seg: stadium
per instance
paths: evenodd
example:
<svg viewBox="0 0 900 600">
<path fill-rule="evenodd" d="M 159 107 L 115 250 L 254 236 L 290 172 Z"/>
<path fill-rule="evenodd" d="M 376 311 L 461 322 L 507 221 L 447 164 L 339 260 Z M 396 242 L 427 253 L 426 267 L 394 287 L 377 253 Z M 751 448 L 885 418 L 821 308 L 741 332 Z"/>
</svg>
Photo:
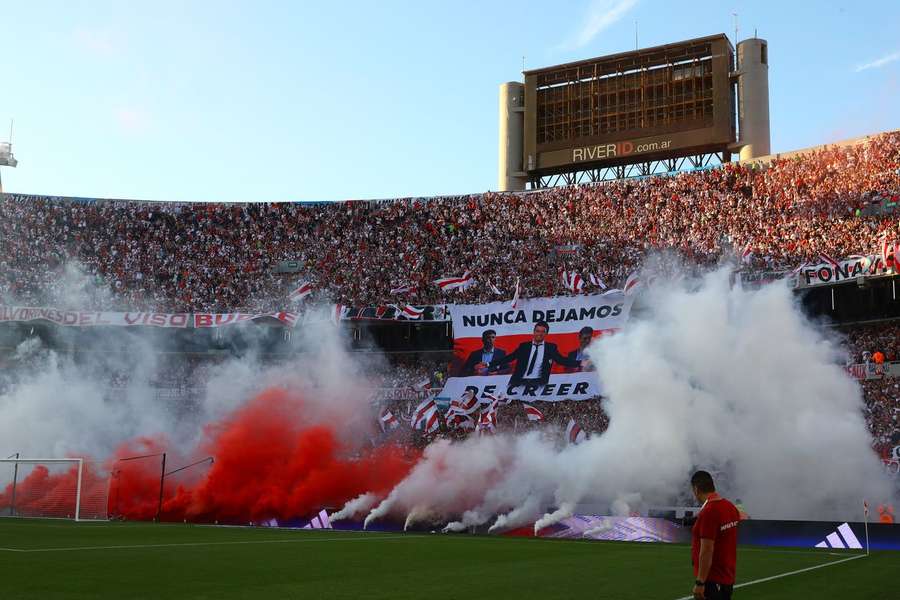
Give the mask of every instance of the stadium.
<svg viewBox="0 0 900 600">
<path fill-rule="evenodd" d="M 0 337 L 0 545 L 3 598 L 549 598 L 585 595 L 615 599 L 731 597 L 745 598 L 894 598 L 900 554 L 900 368 L 900 129 L 773 153 L 771 141 L 768 39 L 705 35 L 521 71 L 521 80 L 499 84 L 497 189 L 481 193 L 345 201 L 191 202 L 47 195 L 10 185 L 31 159 L 10 141 L 0 144 Z M 740 519 L 716 529 L 715 544 L 736 543 L 736 576 L 718 583 L 692 555 L 717 493 L 734 505 Z M 729 596 L 710 596 L 708 582 L 727 586 Z"/>
</svg>

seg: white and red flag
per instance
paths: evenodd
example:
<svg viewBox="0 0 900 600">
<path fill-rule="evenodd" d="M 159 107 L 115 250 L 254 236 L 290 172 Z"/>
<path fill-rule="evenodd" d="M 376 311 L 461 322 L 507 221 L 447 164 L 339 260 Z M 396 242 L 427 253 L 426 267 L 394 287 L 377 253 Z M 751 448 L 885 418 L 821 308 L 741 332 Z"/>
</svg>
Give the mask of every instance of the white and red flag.
<svg viewBox="0 0 900 600">
<path fill-rule="evenodd" d="M 580 292 L 584 286 L 584 280 L 578 273 L 574 272 L 563 271 L 561 275 L 561 280 L 564 287 L 568 290 L 574 293 Z"/>
<path fill-rule="evenodd" d="M 520 280 L 521 279 L 517 278 L 515 286 L 515 290 L 513 298 L 511 302 L 511 308 L 516 309 L 518 304 L 520 289 Z"/>
<path fill-rule="evenodd" d="M 413 320 L 422 318 L 425 308 L 417 308 L 410 305 L 395 305 L 391 304 L 390 306 L 396 309 L 397 313 L 397 317 L 403 316 L 407 319 Z"/>
<path fill-rule="evenodd" d="M 825 253 L 820 253 L 819 258 L 824 262 L 828 264 L 835 269 L 839 267 L 839 263 L 834 259 Z"/>
<path fill-rule="evenodd" d="M 467 271 L 460 277 L 445 277 L 434 280 L 434 284 L 438 286 L 444 292 L 450 291 L 456 289 L 463 290 L 476 283 L 469 271 Z"/>
<path fill-rule="evenodd" d="M 423 378 L 415 383 L 411 386 L 414 390 L 418 391 L 422 391 L 430 389 L 431 385 L 431 378 Z"/>
<path fill-rule="evenodd" d="M 469 415 L 476 411 L 480 403 L 471 391 L 467 391 L 458 399 L 451 400 L 448 416 L 452 415 Z"/>
<path fill-rule="evenodd" d="M 744 247 L 741 253 L 741 262 L 745 264 L 749 264 L 752 260 L 754 256 L 754 253 L 749 243 L 744 246 Z"/>
<path fill-rule="evenodd" d="M 882 260 L 882 264 L 886 266 L 889 258 L 896 249 L 894 244 L 888 241 L 887 234 L 884 234 L 881 240 L 880 252 Z"/>
<path fill-rule="evenodd" d="M 440 428 L 440 421 L 441 417 L 440 413 L 435 406 L 427 415 L 424 424 L 424 432 L 428 434 L 432 433 Z"/>
<path fill-rule="evenodd" d="M 414 429 L 420 428 L 429 418 L 432 414 L 437 411 L 437 405 L 432 397 L 421 402 L 416 408 L 413 413 L 410 421 L 411 425 Z"/>
<path fill-rule="evenodd" d="M 307 281 L 302 281 L 294 290 L 289 293 L 289 297 L 290 301 L 295 302 L 305 299 L 313 290 L 313 286 L 311 282 Z"/>
<path fill-rule="evenodd" d="M 502 295 L 501 289 L 497 288 L 489 279 L 488 284 L 492 292 L 496 295 Z"/>
<path fill-rule="evenodd" d="M 589 279 L 590 283 L 596 287 L 602 290 L 606 290 L 607 286 L 602 280 L 599 276 L 589 272 Z"/>
<path fill-rule="evenodd" d="M 634 272 L 629 275 L 624 285 L 623 292 L 627 295 L 631 294 L 636 292 L 641 283 L 641 280 L 638 272 Z"/>
<path fill-rule="evenodd" d="M 396 416 L 393 415 L 391 411 L 385 408 L 380 412 L 379 419 L 382 430 L 395 429 L 399 427 L 400 423 Z"/>
<path fill-rule="evenodd" d="M 523 403 L 524 410 L 528 421 L 544 421 L 545 419 L 544 413 L 532 405 L 525 403 Z"/>
<path fill-rule="evenodd" d="M 497 420 L 496 417 L 496 411 L 488 409 L 481 412 L 478 423 L 476 427 L 476 430 L 482 433 L 492 433 L 496 427 Z"/>
<path fill-rule="evenodd" d="M 578 423 L 574 419 L 570 418 L 566 430 L 566 438 L 568 443 L 573 444 L 577 444 L 582 442 L 587 438 L 586 434 Z"/>
<path fill-rule="evenodd" d="M 350 307 L 340 304 L 335 304 L 331 316 L 331 320 L 334 325 L 338 325 L 341 320 L 349 318 L 350 314 Z"/>
<path fill-rule="evenodd" d="M 389 293 L 392 295 L 399 294 L 404 294 L 413 292 L 417 290 L 417 286 L 413 285 L 405 284 L 407 285 L 401 285 L 396 288 L 392 288 Z"/>
</svg>

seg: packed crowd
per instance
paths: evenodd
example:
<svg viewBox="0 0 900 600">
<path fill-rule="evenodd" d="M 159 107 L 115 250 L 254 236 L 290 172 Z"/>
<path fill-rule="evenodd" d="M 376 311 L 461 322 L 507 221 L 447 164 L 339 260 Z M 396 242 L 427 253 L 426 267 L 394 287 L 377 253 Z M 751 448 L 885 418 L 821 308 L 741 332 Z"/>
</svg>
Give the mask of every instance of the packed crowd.
<svg viewBox="0 0 900 600">
<path fill-rule="evenodd" d="M 855 326 L 846 332 L 845 342 L 848 353 L 848 362 L 853 364 L 869 362 L 878 363 L 900 361 L 900 325 L 879 323 L 875 324 Z"/>
<path fill-rule="evenodd" d="M 900 241 L 900 223 L 894 214 L 865 210 L 876 204 L 900 202 L 900 134 L 894 131 L 852 146 L 832 147 L 766 164 L 737 164 L 679 175 L 618 181 L 517 194 L 491 193 L 461 197 L 319 204 L 185 204 L 126 201 L 83 201 L 7 194 L 0 199 L 0 300 L 7 304 L 85 309 L 175 312 L 279 311 L 289 305 L 288 293 L 302 280 L 313 283 L 312 299 L 362 307 L 399 303 L 484 302 L 510 296 L 518 279 L 522 297 L 567 294 L 559 272 L 576 270 L 586 278 L 586 292 L 602 286 L 617 287 L 650 256 L 664 250 L 702 267 L 747 252 L 751 268 L 781 269 L 819 261 L 820 253 L 836 257 L 877 252 L 882 237 Z M 424 388 L 440 387 L 446 375 L 445 363 L 394 363 L 375 379 L 378 388 L 415 391 L 387 398 L 402 417 Z M 897 442 L 900 388 L 888 379 L 864 382 L 869 423 L 881 448 Z M 899 327 L 874 326 L 852 330 L 847 338 L 852 362 L 900 359 Z M 608 422 L 599 402 L 557 403 L 546 407 L 546 422 L 561 426 L 575 418 L 587 431 L 602 432 Z M 201 382 L 211 366 L 206 360 L 166 370 L 168 380 L 155 382 L 160 387 L 177 387 L 185 381 Z M 432 283 L 436 278 L 461 275 L 469 270 L 476 283 L 447 295 Z M 518 402 L 500 410 L 500 429 L 529 428 Z M 276 267 L 285 260 L 295 265 L 288 274 Z"/>
<path fill-rule="evenodd" d="M 766 165 L 740 164 L 677 175 L 544 190 L 522 194 L 488 193 L 463 197 L 332 203 L 183 204 L 128 201 L 78 201 L 44 197 L 5 195 L 0 203 L 0 299 L 22 305 L 62 305 L 68 308 L 174 312 L 281 311 L 288 303 L 288 294 L 301 279 L 313 283 L 313 298 L 354 306 L 371 306 L 400 301 L 415 304 L 440 303 L 448 299 L 432 281 L 470 271 L 477 283 L 450 296 L 455 301 L 473 302 L 497 299 L 492 284 L 509 296 L 518 277 L 523 297 L 565 294 L 559 275 L 563 269 L 595 274 L 607 286 L 617 286 L 653 252 L 668 249 L 701 266 L 749 248 L 757 267 L 791 267 L 825 254 L 837 257 L 876 251 L 881 234 L 900 238 L 897 219 L 890 215 L 868 216 L 859 210 L 874 202 L 900 201 L 900 133 L 879 135 L 860 145 L 825 148 L 799 157 L 775 160 Z M 281 261 L 294 261 L 300 270 L 288 274 L 275 272 Z M 416 288 L 407 292 L 390 293 L 402 287 Z"/>
<path fill-rule="evenodd" d="M 896 378 L 862 381 L 865 403 L 865 415 L 869 428 L 872 433 L 875 449 L 885 458 L 891 458 L 893 454 L 893 449 L 900 444 L 900 379 Z"/>
</svg>

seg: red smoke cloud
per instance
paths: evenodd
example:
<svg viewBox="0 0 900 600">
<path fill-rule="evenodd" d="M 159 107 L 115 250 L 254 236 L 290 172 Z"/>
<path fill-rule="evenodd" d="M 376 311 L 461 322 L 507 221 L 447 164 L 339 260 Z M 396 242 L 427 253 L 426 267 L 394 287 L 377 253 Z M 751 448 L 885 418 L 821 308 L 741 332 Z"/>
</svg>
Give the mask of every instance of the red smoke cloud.
<svg viewBox="0 0 900 600">
<path fill-rule="evenodd" d="M 323 508 L 339 509 L 346 501 L 366 492 L 385 494 L 406 476 L 419 456 L 392 444 L 371 449 L 367 436 L 349 421 L 338 412 L 318 410 L 315 418 L 299 396 L 280 387 L 266 390 L 220 422 L 206 426 L 202 445 L 186 456 L 167 451 L 167 472 L 208 456 L 214 456 L 214 464 L 203 464 L 166 477 L 163 497 L 162 520 L 243 524 L 276 518 L 287 519 L 309 516 Z M 134 520 L 148 520 L 157 516 L 161 462 L 160 456 L 127 461 L 116 460 L 124 457 L 159 454 L 169 446 L 165 437 L 142 437 L 122 445 L 105 465 L 112 478 L 98 477 L 86 462 L 85 476 L 94 497 L 104 496 L 108 485 L 108 514 Z M 51 475 L 45 467 L 36 467 L 17 485 L 17 498 L 29 496 L 35 511 L 59 505 L 60 517 L 74 511 L 74 470 Z M 0 496 L 0 506 L 7 506 L 11 485 Z"/>
<path fill-rule="evenodd" d="M 197 522 L 248 523 L 274 518 L 285 519 L 306 516 L 324 507 L 339 508 L 348 500 L 365 492 L 386 493 L 405 477 L 417 457 L 408 456 L 408 450 L 392 445 L 381 446 L 372 450 L 361 450 L 347 442 L 354 434 L 336 424 L 346 422 L 337 414 L 326 414 L 319 423 L 309 421 L 303 400 L 283 388 L 272 388 L 262 393 L 222 421 L 206 427 L 206 441 L 191 458 L 179 458 L 170 469 L 208 455 L 215 457 L 213 466 L 198 466 L 178 483 L 174 476 L 165 483 L 162 520 L 185 520 Z M 160 465 L 157 459 L 135 461 L 121 472 L 110 497 L 112 511 L 129 519 L 147 519 L 155 516 L 157 509 Z M 136 446 L 150 453 L 164 446 L 164 440 L 144 439 Z"/>
<path fill-rule="evenodd" d="M 78 468 L 69 464 L 50 468 L 44 465 L 33 466 L 27 462 L 19 465 L 16 477 L 15 495 L 13 499 L 13 481 L 9 482 L 0 494 L 0 506 L 4 517 L 10 514 L 10 507 L 14 508 L 14 514 L 20 516 L 38 516 L 62 518 L 74 518 L 76 507 L 76 496 Z M 106 518 L 106 495 L 108 483 L 106 477 L 97 474 L 90 463 L 85 462 L 82 472 L 82 491 L 80 517 L 87 519 Z"/>
</svg>

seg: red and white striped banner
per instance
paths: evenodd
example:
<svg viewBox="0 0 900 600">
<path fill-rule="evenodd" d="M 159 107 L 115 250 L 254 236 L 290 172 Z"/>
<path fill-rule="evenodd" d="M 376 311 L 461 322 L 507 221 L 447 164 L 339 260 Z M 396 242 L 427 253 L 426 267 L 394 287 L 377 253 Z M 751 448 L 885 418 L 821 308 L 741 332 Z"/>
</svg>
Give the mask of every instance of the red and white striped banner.
<svg viewBox="0 0 900 600">
<path fill-rule="evenodd" d="M 292 302 L 296 302 L 305 299 L 308 295 L 312 293 L 313 289 L 312 282 L 304 281 L 299 284 L 297 288 L 290 292 L 288 297 Z"/>
<path fill-rule="evenodd" d="M 105 326 L 125 327 L 132 326 L 146 326 L 166 328 L 213 328 L 262 319 L 273 319 L 291 327 L 302 321 L 302 314 L 294 312 L 259 313 L 193 313 L 120 312 L 67 310 L 44 307 L 28 307 L 0 306 L 0 322 L 22 322 L 45 321 L 62 326 L 86 327 Z"/>
<path fill-rule="evenodd" d="M 528 421 L 541 421 L 545 420 L 544 413 L 532 405 L 525 403 L 523 403 L 524 410 Z"/>
<path fill-rule="evenodd" d="M 440 278 L 434 281 L 434 284 L 438 286 L 441 290 L 445 292 L 457 289 L 463 290 L 474 284 L 475 282 L 470 272 L 466 271 L 461 277 L 446 277 Z"/>
</svg>

